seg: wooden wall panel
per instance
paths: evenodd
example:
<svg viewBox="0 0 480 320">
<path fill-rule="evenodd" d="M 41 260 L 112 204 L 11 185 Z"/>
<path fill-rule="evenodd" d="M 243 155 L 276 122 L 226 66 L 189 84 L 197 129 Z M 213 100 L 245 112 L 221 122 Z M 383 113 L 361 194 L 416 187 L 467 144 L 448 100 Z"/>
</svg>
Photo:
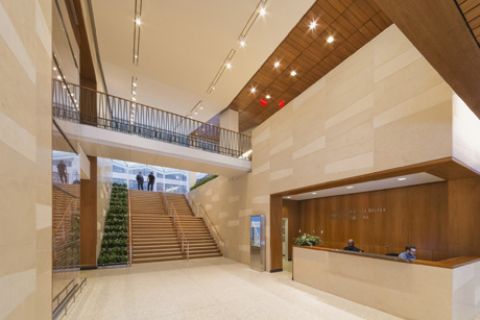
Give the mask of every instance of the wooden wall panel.
<svg viewBox="0 0 480 320">
<path fill-rule="evenodd" d="M 270 264 L 270 272 L 280 271 L 283 269 L 282 252 L 282 239 L 281 235 L 282 219 L 283 214 L 282 211 L 282 198 L 279 196 L 271 196 L 270 199 Z"/>
<path fill-rule="evenodd" d="M 81 179 L 80 192 L 80 262 L 81 268 L 87 269 L 96 267 L 97 229 L 97 158 L 95 157 L 88 156 L 90 164 L 90 180 Z"/>
<path fill-rule="evenodd" d="M 288 200 L 283 200 L 283 218 L 288 218 L 288 254 L 289 260 L 291 260 L 293 251 L 293 245 L 296 238 L 299 234 L 300 224 L 300 211 L 299 207 L 300 203 L 298 201 Z"/>
<path fill-rule="evenodd" d="M 326 245 L 336 248 L 342 248 L 349 238 L 354 238 L 358 246 L 367 252 L 383 254 L 390 252 L 401 252 L 406 244 L 412 243 L 416 245 L 418 250 L 418 256 L 423 259 L 442 259 L 448 256 L 455 256 L 448 249 L 448 241 L 450 232 L 449 217 L 449 182 L 441 182 L 432 184 L 332 197 L 300 201 L 300 230 L 320 236 Z M 463 194 L 467 192 L 458 191 L 469 179 L 455 180 L 455 187 L 450 194 L 459 193 Z M 480 201 L 472 197 L 468 201 L 477 203 L 471 208 L 480 209 Z M 461 215 L 474 215 L 474 210 L 470 208 L 462 211 Z M 461 243 L 474 243 L 470 238 Z M 472 219 L 460 224 L 465 225 Z M 480 179 L 474 179 L 477 185 Z"/>
</svg>

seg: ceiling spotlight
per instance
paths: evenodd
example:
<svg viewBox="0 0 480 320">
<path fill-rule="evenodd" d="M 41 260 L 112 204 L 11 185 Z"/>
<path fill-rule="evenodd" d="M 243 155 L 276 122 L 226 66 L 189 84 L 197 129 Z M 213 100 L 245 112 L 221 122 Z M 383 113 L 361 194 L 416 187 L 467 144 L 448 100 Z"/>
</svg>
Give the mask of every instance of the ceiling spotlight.
<svg viewBox="0 0 480 320">
<path fill-rule="evenodd" d="M 312 192 L 312 195 L 316 195 L 317 193 L 316 192 Z"/>
<path fill-rule="evenodd" d="M 346 189 L 352 189 L 355 187 L 351 185 L 349 186 L 347 186 Z"/>
<path fill-rule="evenodd" d="M 271 95 L 268 94 L 264 97 L 267 99 L 271 99 Z"/>
<path fill-rule="evenodd" d="M 273 64 L 274 68 L 279 68 L 280 64 L 280 62 L 279 61 L 275 61 L 274 66 Z"/>
<path fill-rule="evenodd" d="M 335 40 L 333 35 L 331 35 L 327 37 L 326 42 L 330 44 L 334 42 L 334 40 Z"/>
<path fill-rule="evenodd" d="M 137 83 L 135 82 L 132 83 L 133 87 L 137 87 Z"/>
<path fill-rule="evenodd" d="M 62 79 L 61 75 L 58 75 L 57 78 L 58 80 L 62 80 Z"/>
<path fill-rule="evenodd" d="M 308 26 L 311 31 L 315 30 L 318 25 L 317 20 L 312 20 L 309 24 Z"/>
<path fill-rule="evenodd" d="M 142 23 L 140 16 L 139 18 L 138 16 L 135 20 L 135 24 L 138 26 L 140 26 Z"/>
<path fill-rule="evenodd" d="M 246 47 L 246 40 L 243 38 L 241 38 L 239 42 L 240 47 L 242 48 Z"/>
<path fill-rule="evenodd" d="M 400 177 L 396 179 L 399 181 L 404 181 L 408 179 L 405 177 Z"/>
<path fill-rule="evenodd" d="M 232 68 L 232 64 L 229 62 L 228 61 L 225 65 L 225 66 L 227 69 L 231 69 Z"/>
<path fill-rule="evenodd" d="M 263 17 L 265 16 L 267 12 L 265 7 L 263 5 L 259 10 L 259 15 Z"/>
<path fill-rule="evenodd" d="M 252 93 L 252 94 L 256 92 L 256 87 L 251 87 L 250 89 L 250 93 Z"/>
<path fill-rule="evenodd" d="M 53 71 L 57 71 L 57 67 L 55 65 L 53 68 Z"/>
<path fill-rule="evenodd" d="M 132 99 L 134 101 L 136 101 L 136 97 L 133 96 Z"/>
<path fill-rule="evenodd" d="M 290 76 L 295 77 L 297 74 L 298 73 L 294 70 L 293 69 L 290 73 Z"/>
<path fill-rule="evenodd" d="M 288 196 L 285 198 L 289 199 L 292 197 Z"/>
<path fill-rule="evenodd" d="M 199 110 L 203 110 L 204 108 L 205 107 L 201 106 L 200 105 Z"/>
<path fill-rule="evenodd" d="M 136 95 L 136 91 L 132 91 L 132 95 L 136 96 L 134 95 Z"/>
</svg>

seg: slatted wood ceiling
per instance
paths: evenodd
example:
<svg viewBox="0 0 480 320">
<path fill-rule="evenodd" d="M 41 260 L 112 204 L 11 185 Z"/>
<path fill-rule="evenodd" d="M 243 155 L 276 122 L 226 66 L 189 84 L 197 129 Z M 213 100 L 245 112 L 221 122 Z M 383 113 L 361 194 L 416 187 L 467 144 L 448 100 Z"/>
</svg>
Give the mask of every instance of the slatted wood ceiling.
<svg viewBox="0 0 480 320">
<path fill-rule="evenodd" d="M 314 4 L 278 47 L 234 99 L 229 107 L 239 112 L 240 131 L 247 130 L 261 123 L 279 110 L 278 104 L 282 100 L 289 102 L 381 32 L 393 22 L 377 7 L 373 0 L 318 0 Z M 258 101 L 267 94 L 273 96 L 267 107 L 262 107 Z M 313 19 L 317 19 L 318 25 L 315 31 L 309 31 L 308 26 Z M 334 44 L 326 44 L 326 38 L 333 33 L 335 38 Z M 282 65 L 276 70 L 273 65 L 278 59 Z M 298 75 L 294 77 L 289 76 L 290 70 L 296 70 Z M 250 87 L 255 86 L 257 90 L 255 94 L 250 93 Z"/>
<path fill-rule="evenodd" d="M 470 27 L 480 47 L 480 0 L 456 0 L 457 3 Z"/>
</svg>

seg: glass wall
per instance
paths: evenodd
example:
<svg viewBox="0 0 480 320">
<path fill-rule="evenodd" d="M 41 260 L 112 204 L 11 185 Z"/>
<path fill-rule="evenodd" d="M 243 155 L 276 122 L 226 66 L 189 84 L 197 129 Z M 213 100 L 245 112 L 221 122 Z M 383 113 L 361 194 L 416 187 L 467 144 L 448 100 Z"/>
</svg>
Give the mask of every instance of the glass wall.
<svg viewBox="0 0 480 320">
<path fill-rule="evenodd" d="M 155 178 L 152 191 L 162 192 L 179 193 L 183 194 L 188 192 L 190 187 L 190 172 L 183 170 L 149 165 L 117 160 L 113 160 L 113 168 L 112 177 L 114 183 L 122 184 L 126 184 L 129 189 L 134 189 L 147 190 L 148 188 L 149 175 L 152 174 Z M 141 177 L 140 182 L 143 178 L 143 183 L 138 184 L 137 177 Z M 198 173 L 197 176 L 204 176 L 204 173 Z"/>
</svg>

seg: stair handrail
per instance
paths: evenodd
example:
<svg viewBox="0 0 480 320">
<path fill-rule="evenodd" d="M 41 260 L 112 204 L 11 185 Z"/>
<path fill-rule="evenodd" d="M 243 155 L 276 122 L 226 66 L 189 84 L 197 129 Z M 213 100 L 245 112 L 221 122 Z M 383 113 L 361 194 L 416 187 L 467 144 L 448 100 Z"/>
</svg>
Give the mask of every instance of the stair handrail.
<svg viewBox="0 0 480 320">
<path fill-rule="evenodd" d="M 218 230 L 212 220 L 208 214 L 207 210 L 204 208 L 202 204 L 196 204 L 190 197 L 186 197 L 195 216 L 202 217 L 206 223 L 207 227 L 210 231 L 210 232 L 213 236 L 219 248 L 223 255 L 224 241 Z"/>
<path fill-rule="evenodd" d="M 190 254 L 190 244 L 186 236 L 185 235 L 181 226 L 178 222 L 178 215 L 175 208 L 173 204 L 168 202 L 165 196 L 165 201 L 167 201 L 168 209 L 168 214 L 172 217 L 173 223 L 175 229 L 177 234 L 177 238 L 179 238 L 181 242 L 181 250 L 184 255 L 185 255 L 187 260 L 189 260 Z"/>
</svg>

